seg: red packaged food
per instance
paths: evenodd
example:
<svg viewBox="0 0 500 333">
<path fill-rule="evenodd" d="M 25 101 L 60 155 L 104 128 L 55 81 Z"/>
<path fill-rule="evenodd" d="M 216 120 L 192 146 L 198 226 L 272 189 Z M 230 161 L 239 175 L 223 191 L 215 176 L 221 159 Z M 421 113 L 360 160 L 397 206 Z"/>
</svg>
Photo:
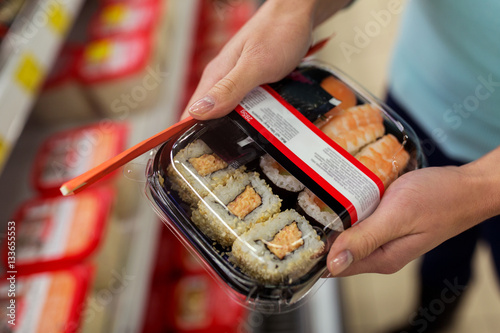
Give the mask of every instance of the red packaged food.
<svg viewBox="0 0 500 333">
<path fill-rule="evenodd" d="M 160 53 L 155 50 L 153 45 L 154 35 L 150 33 L 134 33 L 119 36 L 95 39 L 89 42 L 86 46 L 83 54 L 77 66 L 79 80 L 85 87 L 86 91 L 96 105 L 100 112 L 106 115 L 123 118 L 134 112 L 140 111 L 155 104 L 162 83 L 166 75 L 159 66 L 161 60 Z"/>
<path fill-rule="evenodd" d="M 112 191 L 107 188 L 99 188 L 81 193 L 77 196 L 48 198 L 39 198 L 28 201 L 20 208 L 14 217 L 16 237 L 15 250 L 15 268 L 20 275 L 51 270 L 67 268 L 88 258 L 95 253 L 102 239 L 114 196 Z M 11 249 L 5 243 L 3 259 L 7 268 L 12 262 L 10 253 Z"/>
<path fill-rule="evenodd" d="M 158 1 L 145 1 L 143 2 L 120 2 L 108 3 L 100 7 L 91 20 L 89 27 L 89 36 L 93 39 L 108 37 L 112 37 L 125 34 L 134 33 L 148 33 L 156 28 L 161 14 L 161 3 Z"/>
<path fill-rule="evenodd" d="M 167 308 L 167 316 L 169 319 L 169 323 L 168 327 L 178 332 L 204 333 L 221 332 L 236 332 L 238 327 L 245 318 L 246 310 L 229 297 L 225 291 L 221 289 L 209 275 L 205 274 L 193 274 L 184 276 L 176 283 L 169 287 L 170 297 L 168 298 L 170 302 Z M 223 304 L 223 306 L 214 306 L 214 304 Z"/>
<path fill-rule="evenodd" d="M 54 271 L 18 277 L 14 276 L 8 277 L 6 282 L 0 283 L 0 332 L 36 332 L 69 333 L 77 332 L 81 324 L 84 302 L 88 292 L 92 276 L 92 267 L 87 265 L 79 265 L 67 270 Z"/>
<path fill-rule="evenodd" d="M 59 195 L 59 188 L 65 182 L 73 178 L 115 156 L 125 148 L 127 131 L 127 124 L 108 121 L 103 121 L 95 124 L 65 131 L 57 133 L 48 138 L 44 141 L 39 149 L 34 162 L 32 173 L 32 181 L 36 189 L 45 195 Z"/>
</svg>

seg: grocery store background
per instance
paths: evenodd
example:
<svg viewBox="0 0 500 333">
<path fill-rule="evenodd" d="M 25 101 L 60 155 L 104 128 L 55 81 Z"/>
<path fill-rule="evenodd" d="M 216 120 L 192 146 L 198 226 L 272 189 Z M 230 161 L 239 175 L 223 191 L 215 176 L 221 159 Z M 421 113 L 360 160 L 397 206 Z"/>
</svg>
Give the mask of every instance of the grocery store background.
<svg viewBox="0 0 500 333">
<path fill-rule="evenodd" d="M 32 332 L 41 327 L 47 332 L 59 332 L 62 325 L 83 332 L 310 332 L 381 333 L 409 321 L 416 302 L 418 260 L 391 276 L 369 274 L 326 281 L 316 294 L 296 312 L 280 316 L 266 316 L 244 309 L 233 303 L 158 219 L 142 194 L 144 180 L 142 175 L 148 156 L 138 159 L 110 177 L 82 199 L 71 198 L 61 204 L 54 195 L 62 178 L 72 176 L 165 128 L 177 120 L 205 65 L 252 14 L 259 0 L 25 0 L 1 2 L 0 91 L 0 217 L 3 250 L 8 238 L 8 221 L 23 222 L 16 225 L 16 268 L 23 266 L 34 274 L 16 277 L 16 325 Z M 358 0 L 355 4 L 320 27 L 315 39 L 334 36 L 317 57 L 340 68 L 377 96 L 383 98 L 391 52 L 405 0 Z M 500 295 L 487 248 L 481 246 L 475 258 L 474 280 L 450 332 L 498 332 Z M 0 331 L 8 327 L 9 282 L 0 280 Z M 48 224 L 59 225 L 59 234 L 50 235 Z M 89 205 L 100 213 L 88 214 L 81 208 Z M 80 154 L 72 156 L 69 147 L 78 147 Z M 3 259 L 4 271 L 9 271 L 9 259 Z"/>
</svg>

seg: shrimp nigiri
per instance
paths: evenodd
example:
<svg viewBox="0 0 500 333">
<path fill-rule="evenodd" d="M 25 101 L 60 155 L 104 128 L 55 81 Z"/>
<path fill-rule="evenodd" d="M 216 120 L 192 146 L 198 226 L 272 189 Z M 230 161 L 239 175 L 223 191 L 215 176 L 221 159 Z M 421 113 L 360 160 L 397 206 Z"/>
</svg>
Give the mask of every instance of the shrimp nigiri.
<svg viewBox="0 0 500 333">
<path fill-rule="evenodd" d="M 385 131 L 385 126 L 381 123 L 375 123 L 366 126 L 360 127 L 357 129 L 342 133 L 331 139 L 334 141 L 352 155 L 358 152 L 361 148 L 370 143 L 374 141 L 383 135 Z"/>
<path fill-rule="evenodd" d="M 404 149 L 402 145 L 393 135 L 389 134 L 370 144 L 365 147 L 358 153 L 355 156 L 359 161 L 379 177 L 382 181 L 386 189 L 398 176 L 406 167 L 409 160 L 409 153 Z"/>
<path fill-rule="evenodd" d="M 325 124 L 319 129 L 330 137 L 337 137 L 342 133 L 357 129 L 360 127 L 375 123 L 382 123 L 383 119 L 380 110 L 368 104 L 357 106 L 355 106 L 336 114 Z"/>
</svg>

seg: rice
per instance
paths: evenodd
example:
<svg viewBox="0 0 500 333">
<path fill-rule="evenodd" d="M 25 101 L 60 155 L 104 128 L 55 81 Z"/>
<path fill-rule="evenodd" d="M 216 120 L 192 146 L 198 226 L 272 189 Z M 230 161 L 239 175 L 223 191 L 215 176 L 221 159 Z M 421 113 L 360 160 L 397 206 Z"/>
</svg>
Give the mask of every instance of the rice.
<svg viewBox="0 0 500 333">
<path fill-rule="evenodd" d="M 271 188 L 259 177 L 257 172 L 252 173 L 238 173 L 228 179 L 225 185 L 218 186 L 213 191 L 198 202 L 198 208 L 193 208 L 191 220 L 196 224 L 205 235 L 225 246 L 230 246 L 238 236 L 244 233 L 255 224 L 265 221 L 280 210 L 281 204 L 281 199 L 277 196 L 273 194 Z M 259 197 L 260 202 L 258 206 L 253 206 L 255 196 Z M 236 207 L 240 205 L 245 205 L 245 208 L 249 207 L 252 209 L 241 209 Z M 242 195 L 247 192 L 250 187 L 251 193 L 242 198 Z M 250 194 L 252 198 L 248 198 Z"/>
<path fill-rule="evenodd" d="M 234 243 L 232 249 L 232 255 L 235 262 L 243 271 L 263 283 L 278 284 L 282 283 L 287 284 L 304 275 L 316 264 L 325 247 L 319 236 L 306 219 L 294 210 L 287 210 L 273 216 L 270 220 L 256 225 L 239 237 Z M 286 228 L 297 228 L 300 232 L 300 240 L 292 238 L 294 246 L 285 248 L 286 253 L 281 260 L 274 250 L 277 236 Z M 284 236 L 285 240 L 290 238 Z M 295 233 L 290 229 L 292 234 Z"/>
<path fill-rule="evenodd" d="M 244 167 L 237 169 L 232 168 L 223 161 L 201 140 L 196 140 L 189 144 L 175 155 L 173 159 L 173 163 L 168 166 L 167 170 L 167 174 L 171 182 L 173 189 L 178 192 L 182 200 L 192 205 L 197 203 L 199 199 L 207 195 L 217 186 L 225 184 L 229 178 L 236 173 L 240 173 L 244 171 Z"/>
<path fill-rule="evenodd" d="M 261 157 L 260 162 L 260 166 L 262 171 L 265 175 L 273 184 L 282 189 L 292 192 L 298 192 L 304 189 L 304 185 L 298 180 L 288 172 L 284 172 L 279 168 L 281 167 L 270 155 L 266 154 Z"/>
<path fill-rule="evenodd" d="M 304 211 L 304 213 L 322 225 L 329 228 L 339 232 L 344 231 L 343 223 L 339 216 L 332 210 L 328 207 L 324 208 L 319 206 L 315 201 L 316 197 L 310 190 L 306 189 L 299 194 L 298 199 L 298 204 L 300 208 Z"/>
</svg>

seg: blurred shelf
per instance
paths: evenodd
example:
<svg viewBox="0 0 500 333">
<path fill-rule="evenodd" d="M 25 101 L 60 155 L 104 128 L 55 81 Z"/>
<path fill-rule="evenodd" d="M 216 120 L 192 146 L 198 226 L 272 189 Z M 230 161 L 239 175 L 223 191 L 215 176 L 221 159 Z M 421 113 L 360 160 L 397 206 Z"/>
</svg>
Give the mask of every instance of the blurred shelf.
<svg viewBox="0 0 500 333">
<path fill-rule="evenodd" d="M 0 47 L 0 103 L 1 107 L 0 120 L 0 173 L 3 168 L 11 150 L 21 134 L 39 89 L 52 65 L 67 34 L 84 1 L 85 0 L 67 0 L 63 1 L 51 0 L 39 0 L 37 1 L 27 1 L 15 19 Z"/>
<path fill-rule="evenodd" d="M 143 114 L 132 115 L 128 120 L 133 126 L 131 142 L 136 143 L 169 126 L 177 121 L 181 111 L 188 68 L 194 33 L 195 23 L 199 4 L 198 0 L 185 0 L 181 1 L 170 1 L 168 18 L 169 22 L 169 32 L 167 44 L 168 53 L 167 62 L 168 75 L 159 101 L 154 109 L 148 111 Z M 126 288 L 120 296 L 113 326 L 111 332 L 119 333 L 134 332 L 140 332 L 143 322 L 151 276 L 154 257 L 161 232 L 160 228 L 164 227 L 146 201 L 144 196 L 137 214 L 133 221 L 137 228 L 133 231 L 134 237 L 130 245 L 130 254 L 126 270 L 135 276 L 130 288 Z"/>
<path fill-rule="evenodd" d="M 37 32 L 37 41 L 24 45 L 9 58 L 3 65 L 0 72 L 0 103 L 2 110 L 0 117 L 0 153 L 2 148 L 2 142 L 8 142 L 4 149 L 10 157 L 0 162 L 0 169 L 4 169 L 0 176 L 0 227 L 5 225 L 21 202 L 37 195 L 30 183 L 31 166 L 40 143 L 50 135 L 65 128 L 82 125 L 82 123 L 47 126 L 41 126 L 28 119 L 38 88 L 55 57 L 71 20 L 77 14 L 81 0 L 65 0 L 64 5 L 72 8 L 64 8 L 67 22 L 64 32 L 59 35 L 53 33 L 52 28 Z M 199 4 L 197 0 L 168 1 L 168 27 L 165 41 L 167 50 L 162 68 L 167 72 L 158 88 L 161 92 L 158 102 L 151 109 L 129 114 L 124 119 L 130 126 L 129 136 L 127 144 L 130 147 L 176 122 L 179 117 L 184 99 L 184 93 L 194 37 Z M 163 226 L 148 203 L 146 197 L 142 196 L 135 212 L 119 222 L 131 226 L 131 237 L 127 252 L 127 259 L 122 272 L 131 278 L 121 292 L 113 297 L 113 315 L 106 332 L 124 333 L 141 331 L 152 274 L 152 270 L 160 234 L 160 230 Z M 25 74 L 30 78 L 31 88 L 27 89 L 16 77 L 24 60 L 31 66 Z M 144 192 L 144 183 L 137 180 L 128 180 L 137 182 L 137 191 Z M 142 164 L 147 157 L 140 158 Z"/>
<path fill-rule="evenodd" d="M 307 304 L 310 324 L 310 333 L 321 333 L 325 332 L 336 333 L 340 333 L 344 332 L 344 323 L 342 313 L 342 308 L 340 294 L 340 284 L 338 278 L 330 278 L 325 281 L 321 280 L 316 283 L 324 283 L 321 287 L 311 298 Z"/>
</svg>

